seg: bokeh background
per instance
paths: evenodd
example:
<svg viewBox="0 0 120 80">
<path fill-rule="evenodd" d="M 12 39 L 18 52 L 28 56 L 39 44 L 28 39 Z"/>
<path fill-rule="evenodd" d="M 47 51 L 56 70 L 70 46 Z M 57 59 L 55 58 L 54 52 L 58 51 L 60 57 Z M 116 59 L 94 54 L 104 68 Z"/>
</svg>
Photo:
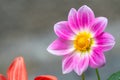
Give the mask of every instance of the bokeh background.
<svg viewBox="0 0 120 80">
<path fill-rule="evenodd" d="M 49 74 L 57 76 L 59 80 L 80 80 L 80 76 L 77 76 L 76 73 L 72 72 L 63 76 L 61 66 L 62 57 L 55 56 L 48 53 L 46 49 L 51 42 L 57 38 L 53 30 L 53 25 L 57 22 L 63 20 L 67 20 L 67 16 L 70 9 L 73 7 L 77 9 L 81 6 L 85 4 L 92 8 L 94 11 L 96 16 L 104 16 L 108 18 L 109 22 L 106 31 L 111 33 L 116 39 L 116 44 L 114 48 L 112 50 L 105 53 L 107 62 L 106 66 L 100 69 L 100 73 L 102 80 L 106 80 L 110 74 L 111 75 L 114 72 L 120 70 L 120 0 L 0 0 L 0 73 L 6 75 L 7 68 L 8 68 L 14 58 L 18 56 L 23 56 L 25 59 L 26 64 L 28 73 L 29 80 L 33 80 L 35 76 L 43 74 Z M 94 69 L 89 68 L 85 73 L 86 77 L 86 80 L 97 80 Z"/>
</svg>

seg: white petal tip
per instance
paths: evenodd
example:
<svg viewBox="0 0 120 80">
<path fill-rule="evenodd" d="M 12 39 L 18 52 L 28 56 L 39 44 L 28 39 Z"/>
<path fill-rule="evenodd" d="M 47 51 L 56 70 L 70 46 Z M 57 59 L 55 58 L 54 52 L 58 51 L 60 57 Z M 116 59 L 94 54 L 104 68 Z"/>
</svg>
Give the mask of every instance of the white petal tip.
<svg viewBox="0 0 120 80">
<path fill-rule="evenodd" d="M 86 5 L 84 5 L 80 8 L 86 9 L 90 9 L 91 8 Z"/>
<path fill-rule="evenodd" d="M 77 75 L 81 76 L 83 74 L 81 73 L 77 73 Z"/>
<path fill-rule="evenodd" d="M 49 46 L 46 50 L 50 53 L 52 54 L 53 52 L 51 48 Z"/>
<path fill-rule="evenodd" d="M 105 22 L 107 22 L 109 20 L 105 17 L 98 17 L 99 19 Z"/>
<path fill-rule="evenodd" d="M 49 52 L 49 46 L 46 50 Z"/>
<path fill-rule="evenodd" d="M 89 7 L 87 5 L 83 5 L 82 7 Z"/>
<path fill-rule="evenodd" d="M 63 73 L 64 74 L 70 73 L 66 71 L 62 71 Z"/>
</svg>

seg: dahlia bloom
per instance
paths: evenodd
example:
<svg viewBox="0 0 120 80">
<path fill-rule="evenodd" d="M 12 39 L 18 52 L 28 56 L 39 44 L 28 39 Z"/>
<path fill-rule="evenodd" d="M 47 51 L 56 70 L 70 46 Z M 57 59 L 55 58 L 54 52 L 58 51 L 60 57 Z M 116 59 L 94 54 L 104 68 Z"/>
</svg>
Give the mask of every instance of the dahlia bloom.
<svg viewBox="0 0 120 80">
<path fill-rule="evenodd" d="M 69 13 L 68 16 L 68 20 L 66 21 L 61 21 L 55 24 L 54 26 L 54 30 L 56 34 L 59 37 L 47 48 L 48 52 L 49 52 L 55 55 L 62 56 L 63 56 L 62 66 L 63 74 L 68 73 L 74 70 L 78 75 L 80 75 L 85 71 L 87 70 L 88 66 L 92 67 L 90 68 L 99 68 L 104 66 L 106 62 L 104 54 L 104 52 L 109 50 L 112 49 L 115 43 L 115 41 L 114 37 L 110 34 L 104 31 L 107 25 L 108 19 L 104 17 L 97 17 L 96 19 L 94 13 L 88 6 L 84 5 L 78 9 L 78 11 L 75 10 L 77 9 L 72 8 Z"/>
<path fill-rule="evenodd" d="M 16 58 L 15 58 L 8 69 L 7 73 L 7 77 L 3 76 L 4 75 L 0 74 L 0 80 L 28 80 L 28 78 L 26 68 L 23 57 L 18 57 Z M 56 80 L 58 79 L 54 76 L 50 75 L 40 75 L 42 76 L 38 76 L 33 80 Z"/>
</svg>

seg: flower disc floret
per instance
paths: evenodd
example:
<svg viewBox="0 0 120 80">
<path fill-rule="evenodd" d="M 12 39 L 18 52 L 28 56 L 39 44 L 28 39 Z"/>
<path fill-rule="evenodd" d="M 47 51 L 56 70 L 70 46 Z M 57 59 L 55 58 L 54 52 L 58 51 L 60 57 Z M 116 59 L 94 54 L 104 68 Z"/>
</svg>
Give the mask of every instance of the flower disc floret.
<svg viewBox="0 0 120 80">
<path fill-rule="evenodd" d="M 81 32 L 77 35 L 76 35 L 73 45 L 74 43 L 74 46 L 76 50 L 81 52 L 85 52 L 89 51 L 92 47 L 93 43 L 94 45 L 94 40 L 91 33 L 84 31 L 82 32 Z"/>
</svg>

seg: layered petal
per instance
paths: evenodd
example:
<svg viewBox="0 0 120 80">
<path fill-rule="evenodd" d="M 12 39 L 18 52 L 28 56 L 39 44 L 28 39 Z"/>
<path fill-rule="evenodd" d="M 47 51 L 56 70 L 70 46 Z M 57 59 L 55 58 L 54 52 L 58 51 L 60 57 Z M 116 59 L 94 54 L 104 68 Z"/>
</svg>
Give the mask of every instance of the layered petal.
<svg viewBox="0 0 120 80">
<path fill-rule="evenodd" d="M 1 73 L 0 75 L 0 80 L 7 80 L 6 77 L 4 77 Z"/>
<path fill-rule="evenodd" d="M 78 9 L 78 16 L 79 26 L 82 27 L 88 27 L 86 28 L 90 27 L 90 26 L 94 20 L 95 16 L 94 17 L 94 12 L 91 10 L 93 9 L 91 9 L 86 5 L 83 6 Z"/>
<path fill-rule="evenodd" d="M 96 43 L 97 42 L 98 47 L 102 49 L 103 51 L 107 51 L 113 48 L 114 44 L 115 44 L 115 40 L 113 36 L 110 34 L 106 32 L 104 32 L 95 39 L 97 39 Z"/>
<path fill-rule="evenodd" d="M 18 57 L 15 59 L 14 60 L 10 66 L 7 73 L 8 77 L 8 80 L 29 80 L 27 79 L 28 75 L 27 77 L 26 67 L 24 61 L 25 60 L 21 57 Z"/>
<path fill-rule="evenodd" d="M 74 54 L 68 54 L 70 55 L 65 55 L 62 61 L 62 68 L 63 74 L 64 74 L 68 73 L 72 71 L 74 67 L 73 63 L 74 59 Z"/>
<path fill-rule="evenodd" d="M 91 68 L 99 68 L 104 66 L 106 62 L 105 56 L 104 55 L 102 51 L 100 50 L 102 49 L 96 48 L 92 53 L 91 57 L 90 55 L 90 60 L 89 64 Z"/>
<path fill-rule="evenodd" d="M 69 40 L 74 40 L 74 35 L 75 35 L 71 29 L 70 28 L 67 21 L 63 21 L 56 23 L 54 26 L 54 30 L 57 36 L 64 39 Z"/>
<path fill-rule="evenodd" d="M 62 56 L 60 55 L 65 55 L 71 53 L 74 49 L 72 45 L 72 42 L 67 40 L 64 40 L 59 38 L 57 39 L 47 48 L 48 52 L 49 52 L 55 55 Z"/>
<path fill-rule="evenodd" d="M 78 33 L 78 32 L 80 29 L 78 24 L 77 13 L 76 9 L 72 8 L 69 13 L 68 16 L 68 22 L 71 29 L 74 33 Z"/>
<path fill-rule="evenodd" d="M 89 56 L 87 55 L 82 55 L 81 57 L 80 53 L 77 53 L 75 57 L 74 58 L 74 67 L 75 65 L 74 70 L 78 75 L 82 75 L 82 73 L 86 71 L 89 65 Z"/>
<path fill-rule="evenodd" d="M 58 80 L 55 76 L 51 75 L 39 75 L 41 76 L 37 76 L 34 80 Z"/>
<path fill-rule="evenodd" d="M 108 21 L 107 18 L 103 17 L 99 17 L 97 18 L 96 18 L 92 26 L 91 25 L 91 29 L 95 35 L 96 36 L 100 35 L 105 29 L 107 25 Z"/>
</svg>

